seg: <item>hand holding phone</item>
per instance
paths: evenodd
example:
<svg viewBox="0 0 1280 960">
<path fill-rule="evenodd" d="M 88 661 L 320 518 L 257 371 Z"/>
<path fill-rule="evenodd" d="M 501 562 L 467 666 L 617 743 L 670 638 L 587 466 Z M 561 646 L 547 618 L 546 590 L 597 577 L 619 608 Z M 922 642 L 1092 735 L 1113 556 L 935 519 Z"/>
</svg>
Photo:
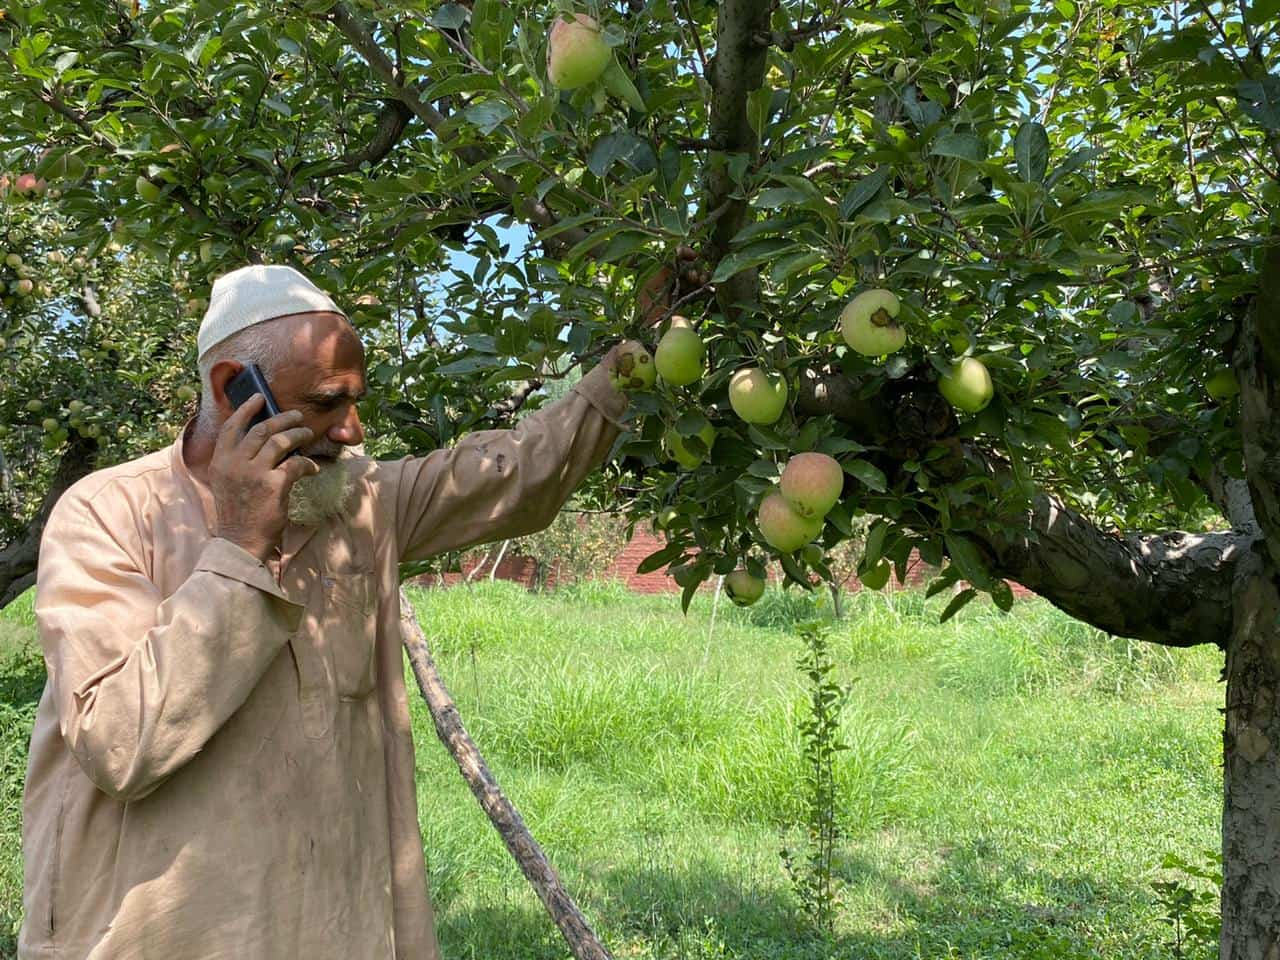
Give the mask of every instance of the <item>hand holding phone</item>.
<svg viewBox="0 0 1280 960">
<path fill-rule="evenodd" d="M 236 409 L 221 428 L 210 464 L 210 482 L 217 512 L 216 536 L 230 540 L 264 562 L 280 540 L 287 521 L 290 488 L 300 478 L 318 473 L 321 468 L 307 457 L 293 455 L 315 437 L 312 429 L 300 425 L 304 417 L 299 410 L 280 411 L 259 369 L 251 363 L 228 384 L 227 395 Z"/>
</svg>

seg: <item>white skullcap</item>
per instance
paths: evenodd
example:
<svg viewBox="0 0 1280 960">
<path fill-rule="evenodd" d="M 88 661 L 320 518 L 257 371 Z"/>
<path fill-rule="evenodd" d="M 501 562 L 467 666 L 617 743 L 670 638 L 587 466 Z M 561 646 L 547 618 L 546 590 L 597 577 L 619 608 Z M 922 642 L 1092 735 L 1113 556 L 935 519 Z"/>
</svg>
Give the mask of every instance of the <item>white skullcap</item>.
<svg viewBox="0 0 1280 960">
<path fill-rule="evenodd" d="M 263 321 L 294 314 L 320 311 L 336 313 L 347 318 L 330 297 L 297 270 L 285 265 L 249 265 L 220 276 L 213 282 L 209 307 L 204 316 L 198 334 L 198 360 L 203 358 L 208 350 L 236 332 Z"/>
</svg>

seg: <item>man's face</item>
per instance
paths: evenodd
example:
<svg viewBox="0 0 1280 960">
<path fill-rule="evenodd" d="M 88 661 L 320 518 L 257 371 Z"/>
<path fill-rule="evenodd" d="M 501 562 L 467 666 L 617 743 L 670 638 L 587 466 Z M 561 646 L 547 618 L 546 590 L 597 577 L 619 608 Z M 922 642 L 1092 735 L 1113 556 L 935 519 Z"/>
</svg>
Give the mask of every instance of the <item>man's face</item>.
<svg viewBox="0 0 1280 960">
<path fill-rule="evenodd" d="M 304 414 L 303 426 L 311 427 L 315 437 L 299 451 L 315 461 L 320 468 L 319 474 L 299 479 L 290 490 L 289 520 L 302 525 L 316 525 L 326 518 L 348 513 L 351 485 L 348 472 L 341 460 L 355 455 L 348 448 L 364 443 L 365 435 L 355 404 L 365 391 L 364 350 L 357 334 L 343 317 L 330 313 L 308 313 L 272 320 L 296 362 L 290 362 L 269 384 L 281 411 L 296 409 Z M 226 416 L 230 416 L 231 408 L 225 397 L 220 398 Z"/>
</svg>

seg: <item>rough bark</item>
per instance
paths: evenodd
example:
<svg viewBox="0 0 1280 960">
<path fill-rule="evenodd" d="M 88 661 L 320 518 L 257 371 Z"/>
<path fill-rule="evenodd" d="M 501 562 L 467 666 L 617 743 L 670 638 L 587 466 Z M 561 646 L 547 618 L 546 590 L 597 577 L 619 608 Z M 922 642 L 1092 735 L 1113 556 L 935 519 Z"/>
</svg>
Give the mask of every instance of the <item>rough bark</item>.
<svg viewBox="0 0 1280 960">
<path fill-rule="evenodd" d="M 751 210 L 746 197 L 732 197 L 737 184 L 729 170 L 735 154 L 746 154 L 751 164 L 758 158 L 759 138 L 747 119 L 747 96 L 762 85 L 767 63 L 767 43 L 759 43 L 758 34 L 769 32 L 770 5 L 767 0 L 724 0 L 717 18 L 716 52 L 707 78 L 711 87 L 710 139 L 719 148 L 709 156 L 704 210 L 724 210 L 714 223 L 707 256 L 711 263 L 716 264 L 729 252 L 730 240 L 750 220 Z M 728 318 L 737 315 L 734 303 L 753 303 L 758 299 L 759 275 L 756 269 L 741 271 L 719 285 L 716 292 L 721 309 Z"/>
<path fill-rule="evenodd" d="M 1241 431 L 1248 484 L 1256 519 L 1266 537 L 1271 562 L 1280 566 L 1280 420 L 1274 415 L 1280 408 L 1280 243 L 1267 246 L 1261 272 L 1259 292 L 1244 316 L 1233 362 L 1240 388 Z"/>
<path fill-rule="evenodd" d="M 1222 960 L 1276 960 L 1280 955 L 1280 761 L 1276 748 L 1280 741 L 1280 595 L 1275 568 L 1255 553 L 1249 564 L 1258 570 L 1243 579 L 1235 601 L 1236 629 L 1226 657 L 1227 694 L 1224 739 L 1224 797 L 1222 825 L 1224 875 L 1220 953 Z"/>
<path fill-rule="evenodd" d="M 982 539 L 994 558 L 993 572 L 1032 590 L 1072 616 L 1110 633 L 1172 646 L 1212 643 L 1225 647 L 1232 632 L 1232 583 L 1239 561 L 1252 550 L 1256 538 L 1248 532 L 1130 534 L 1122 536 L 1106 533 L 1056 497 L 1040 494 L 1023 517 L 1023 528 L 1014 535 L 994 532 Z"/>
<path fill-rule="evenodd" d="M 96 468 L 97 442 L 74 433 L 68 443 L 53 479 L 38 509 L 21 536 L 0 548 L 0 608 L 4 607 L 35 583 L 41 537 L 48 517 L 55 503 L 66 489 Z"/>
<path fill-rule="evenodd" d="M 611 955 L 599 941 L 579 908 L 563 887 L 557 874 L 530 833 L 518 811 L 503 793 L 462 723 L 456 707 L 437 671 L 412 606 L 402 587 L 400 596 L 402 636 L 418 686 L 430 709 L 437 734 L 457 763 L 465 780 L 564 937 L 574 957 L 580 960 L 612 960 Z"/>
</svg>

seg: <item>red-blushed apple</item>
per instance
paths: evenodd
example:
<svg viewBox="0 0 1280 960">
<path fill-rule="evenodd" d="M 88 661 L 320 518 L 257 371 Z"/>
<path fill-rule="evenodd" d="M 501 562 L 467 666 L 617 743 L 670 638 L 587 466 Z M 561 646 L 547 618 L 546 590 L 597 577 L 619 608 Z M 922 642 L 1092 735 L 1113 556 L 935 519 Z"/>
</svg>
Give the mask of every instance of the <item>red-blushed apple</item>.
<svg viewBox="0 0 1280 960">
<path fill-rule="evenodd" d="M 760 599 L 765 589 L 765 581 L 752 575 L 746 568 L 740 568 L 732 572 L 725 577 L 724 588 L 731 601 L 738 606 L 750 606 Z"/>
<path fill-rule="evenodd" d="M 702 340 L 690 326 L 673 323 L 671 327 L 659 342 L 655 351 L 654 361 L 658 375 L 667 383 L 674 386 L 681 386 L 693 383 L 703 375 L 705 350 Z"/>
<path fill-rule="evenodd" d="M 770 374 L 757 367 L 748 367 L 735 372 L 730 381 L 728 391 L 731 407 L 740 418 L 749 423 L 764 425 L 772 424 L 780 417 L 785 407 L 788 392 L 785 378 L 776 373 Z"/>
<path fill-rule="evenodd" d="M 550 30 L 547 49 L 547 72 L 549 81 L 558 88 L 568 90 L 576 89 L 596 81 L 604 71 L 612 55 L 597 21 L 586 14 L 577 13 L 574 21 L 567 21 L 558 16 Z"/>
<path fill-rule="evenodd" d="M 781 494 L 775 491 L 767 495 L 761 502 L 757 517 L 757 524 L 766 542 L 780 552 L 789 553 L 802 547 L 814 539 L 821 533 L 824 523 L 823 518 L 805 518 L 796 513 L 788 504 Z"/>
<path fill-rule="evenodd" d="M 46 184 L 45 180 L 38 178 L 34 173 L 26 173 L 18 176 L 14 182 L 14 190 L 19 194 L 29 194 L 38 195 L 44 191 Z"/>
<path fill-rule="evenodd" d="M 993 386 L 991 378 L 984 364 L 976 358 L 966 357 L 953 363 L 948 372 L 939 378 L 939 388 L 944 398 L 959 410 L 969 413 L 976 413 L 984 409 L 993 397 Z"/>
<path fill-rule="evenodd" d="M 893 292 L 881 289 L 872 289 L 859 294 L 844 307 L 840 316 L 841 333 L 846 343 L 855 351 L 865 356 L 880 356 L 894 352 L 902 347 L 907 339 L 905 329 L 896 321 L 901 307 L 899 299 Z"/>
<path fill-rule="evenodd" d="M 714 445 L 716 434 L 713 426 L 708 424 L 695 434 L 705 447 L 706 453 L 700 453 L 693 450 L 682 436 L 674 429 L 668 430 L 664 441 L 669 455 L 679 464 L 687 469 L 696 469 L 703 461 Z"/>
<path fill-rule="evenodd" d="M 23 278 L 14 282 L 12 286 L 13 292 L 22 297 L 30 296 L 34 290 L 34 284 L 32 280 L 28 278 Z"/>
<path fill-rule="evenodd" d="M 782 471 L 779 487 L 781 493 L 793 510 L 807 518 L 824 517 L 838 500 L 843 488 L 844 471 L 835 459 L 825 454 L 814 452 L 804 452 L 791 457 Z"/>
</svg>

